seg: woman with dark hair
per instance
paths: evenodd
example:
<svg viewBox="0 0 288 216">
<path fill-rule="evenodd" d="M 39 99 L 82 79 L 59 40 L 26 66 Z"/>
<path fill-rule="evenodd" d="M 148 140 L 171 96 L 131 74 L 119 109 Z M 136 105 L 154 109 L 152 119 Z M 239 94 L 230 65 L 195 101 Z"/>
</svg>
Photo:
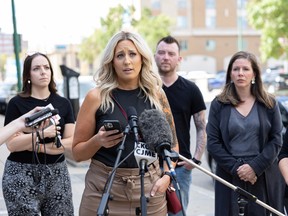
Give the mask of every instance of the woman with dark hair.
<svg viewBox="0 0 288 216">
<path fill-rule="evenodd" d="M 32 131 L 22 131 L 15 134 L 6 142 L 7 147 L 11 153 L 8 157 L 5 165 L 2 183 L 3 193 L 7 209 L 9 215 L 50 215 L 65 215 L 74 216 L 72 197 L 71 184 L 67 166 L 65 159 L 64 152 L 66 148 L 71 148 L 74 130 L 75 122 L 74 116 L 70 102 L 65 98 L 58 95 L 53 77 L 53 71 L 51 63 L 48 57 L 41 53 L 36 53 L 25 58 L 23 70 L 23 87 L 21 92 L 9 101 L 5 117 L 5 126 L 15 119 L 38 106 L 44 107 L 48 106 L 52 108 L 58 109 L 59 115 L 53 117 L 47 127 L 41 129 L 37 128 L 37 125 L 32 127 Z"/>
<path fill-rule="evenodd" d="M 277 157 L 282 145 L 281 133 L 282 129 L 281 117 L 279 107 L 277 102 L 273 96 L 267 93 L 262 84 L 260 68 L 254 55 L 248 52 L 241 51 L 234 54 L 231 59 L 228 66 L 226 79 L 226 83 L 223 90 L 211 103 L 207 126 L 207 147 L 208 151 L 217 163 L 216 174 L 227 181 L 247 191 L 262 201 L 278 211 L 283 212 L 283 201 L 284 183 L 278 165 Z M 270 212 L 262 206 L 241 196 L 231 189 L 219 182 L 215 182 L 215 216 L 235 216 L 242 212 L 244 206 L 244 215 L 263 216 L 270 215 Z"/>
</svg>

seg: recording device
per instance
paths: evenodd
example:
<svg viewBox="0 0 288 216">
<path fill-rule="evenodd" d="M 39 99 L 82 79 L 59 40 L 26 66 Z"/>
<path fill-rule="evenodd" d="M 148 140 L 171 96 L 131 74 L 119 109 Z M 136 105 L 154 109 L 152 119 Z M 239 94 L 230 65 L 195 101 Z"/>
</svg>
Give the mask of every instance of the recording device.
<svg viewBox="0 0 288 216">
<path fill-rule="evenodd" d="M 62 136 L 58 135 L 55 137 L 55 144 L 57 148 L 60 148 L 62 146 L 61 137 Z"/>
<path fill-rule="evenodd" d="M 137 122 L 138 120 L 137 113 L 136 109 L 132 106 L 130 106 L 128 107 L 126 112 L 128 117 L 128 121 L 129 125 L 135 136 L 135 140 L 137 144 L 139 142 L 138 127 Z"/>
<path fill-rule="evenodd" d="M 28 127 L 34 126 L 51 117 L 58 114 L 58 109 L 54 109 L 52 110 L 48 107 L 47 107 L 35 113 L 30 116 L 25 118 L 25 126 Z"/>
<path fill-rule="evenodd" d="M 118 120 L 104 120 L 103 122 L 105 130 L 108 131 L 112 130 L 116 130 L 116 129 L 120 131 L 114 134 L 111 135 L 113 135 L 121 133 L 122 131 L 120 123 Z"/>
<path fill-rule="evenodd" d="M 144 164 L 141 164 L 141 159 L 142 161 L 143 159 L 147 166 L 154 162 L 158 157 L 157 153 L 154 151 L 150 150 L 147 144 L 143 142 L 139 142 L 138 145 L 135 141 L 135 148 L 134 155 L 137 162 L 139 168 L 142 168 L 140 167 Z"/>
<path fill-rule="evenodd" d="M 169 124 L 164 114 L 158 110 L 153 109 L 143 111 L 139 117 L 139 128 L 142 134 L 143 138 L 147 145 L 150 150 L 155 151 L 165 160 L 170 170 L 171 176 L 176 176 L 175 171 L 171 163 L 171 158 L 175 159 L 172 153 L 170 152 L 171 148 L 171 144 L 173 139 L 172 136 L 172 132 Z"/>
</svg>

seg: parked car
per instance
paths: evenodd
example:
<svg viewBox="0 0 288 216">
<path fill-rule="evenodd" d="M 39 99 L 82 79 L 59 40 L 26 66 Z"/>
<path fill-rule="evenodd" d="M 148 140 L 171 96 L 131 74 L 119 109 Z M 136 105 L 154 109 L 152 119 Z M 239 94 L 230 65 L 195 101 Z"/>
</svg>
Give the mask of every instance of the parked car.
<svg viewBox="0 0 288 216">
<path fill-rule="evenodd" d="M 288 96 L 276 96 L 277 101 L 278 101 L 281 114 L 282 118 L 283 128 L 282 135 L 284 136 L 286 129 L 288 125 Z M 206 156 L 209 167 L 212 173 L 216 174 L 216 168 L 217 164 L 215 160 L 210 156 L 207 150 L 206 151 Z"/>
<path fill-rule="evenodd" d="M 17 90 L 17 84 L 13 82 L 1 82 L 0 85 L 0 114 L 5 115 L 6 110 L 8 102 L 12 96 L 13 97 L 16 94 Z"/>
<path fill-rule="evenodd" d="M 262 80 L 264 85 L 268 92 L 273 93 L 274 93 L 280 90 L 287 90 L 288 88 L 288 73 L 284 73 L 282 70 L 276 69 L 268 69 L 270 70 L 266 70 L 262 75 Z"/>
<path fill-rule="evenodd" d="M 210 78 L 208 80 L 208 91 L 210 92 L 215 89 L 220 89 L 225 85 L 226 77 L 226 73 L 225 71 L 221 71 L 219 72 L 214 76 L 216 77 Z"/>
</svg>

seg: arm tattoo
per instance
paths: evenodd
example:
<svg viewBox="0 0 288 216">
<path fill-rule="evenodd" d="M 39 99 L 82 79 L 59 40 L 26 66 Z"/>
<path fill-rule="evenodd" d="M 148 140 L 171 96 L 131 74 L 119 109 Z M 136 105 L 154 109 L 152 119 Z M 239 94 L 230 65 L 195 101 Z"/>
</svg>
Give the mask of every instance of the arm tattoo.
<svg viewBox="0 0 288 216">
<path fill-rule="evenodd" d="M 161 94 L 160 98 L 160 102 L 162 106 L 162 109 L 171 128 L 172 133 L 173 143 L 171 143 L 171 146 L 172 148 L 176 146 L 177 145 L 178 147 L 178 141 L 177 139 L 175 126 L 173 117 L 170 106 L 168 100 L 165 95 Z"/>
<path fill-rule="evenodd" d="M 205 110 L 203 110 L 199 112 L 194 114 L 193 116 L 194 122 L 196 129 L 196 146 L 195 150 L 194 157 L 200 160 L 205 150 L 207 140 L 206 131 L 206 123 L 205 114 Z"/>
</svg>

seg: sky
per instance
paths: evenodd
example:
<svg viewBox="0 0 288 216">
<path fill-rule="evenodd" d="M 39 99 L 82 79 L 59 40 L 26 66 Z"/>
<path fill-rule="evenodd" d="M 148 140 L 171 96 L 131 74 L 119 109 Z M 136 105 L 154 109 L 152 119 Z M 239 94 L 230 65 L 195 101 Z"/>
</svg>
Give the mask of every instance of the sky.
<svg viewBox="0 0 288 216">
<path fill-rule="evenodd" d="M 14 0 L 16 19 L 17 33 L 22 35 L 24 40 L 28 41 L 29 45 L 28 50 L 33 51 L 48 51 L 55 45 L 76 44 L 81 42 L 83 38 L 90 36 L 94 31 L 95 29 L 100 27 L 100 17 L 106 17 L 110 7 L 115 7 L 119 4 L 125 6 L 135 4 L 138 8 L 140 0 Z M 12 0 L 0 0 L 0 24 L 1 32 L 11 34 L 14 32 L 13 26 L 12 9 Z"/>
</svg>

